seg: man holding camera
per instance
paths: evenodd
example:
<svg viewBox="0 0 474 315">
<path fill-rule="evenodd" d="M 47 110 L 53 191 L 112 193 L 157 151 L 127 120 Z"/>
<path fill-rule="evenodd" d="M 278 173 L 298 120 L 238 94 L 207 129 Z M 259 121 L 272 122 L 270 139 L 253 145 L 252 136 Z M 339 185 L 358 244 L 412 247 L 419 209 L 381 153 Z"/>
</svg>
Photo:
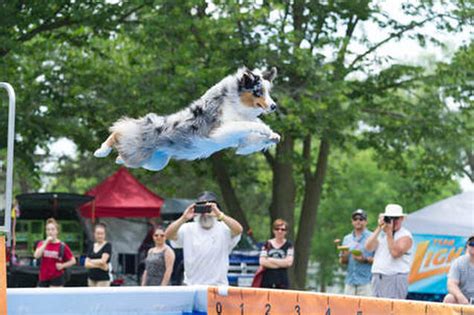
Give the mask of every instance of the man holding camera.
<svg viewBox="0 0 474 315">
<path fill-rule="evenodd" d="M 378 227 L 368 239 L 365 246 L 366 250 L 375 251 L 374 261 L 372 267 L 372 292 L 375 297 L 391 298 L 398 299 L 405 299 L 408 292 L 408 276 L 412 260 L 413 252 L 412 250 L 413 240 L 412 234 L 406 229 L 401 226 L 405 215 L 401 206 L 396 204 L 388 204 L 385 209 L 385 212 L 379 216 Z"/>
<path fill-rule="evenodd" d="M 228 285 L 227 275 L 229 262 L 229 255 L 231 251 L 238 243 L 243 229 L 240 223 L 222 212 L 217 202 L 217 198 L 215 194 L 211 192 L 204 192 L 199 195 L 196 203 L 189 206 L 180 218 L 168 226 L 165 233 L 167 238 L 171 240 L 172 247 L 183 248 L 184 264 L 184 284 L 189 285 Z"/>
<path fill-rule="evenodd" d="M 357 209 L 352 214 L 352 223 L 354 230 L 349 234 L 345 236 L 342 243 L 343 247 L 340 254 L 339 261 L 342 264 L 347 264 L 348 266 L 347 273 L 345 281 L 344 294 L 363 296 L 371 296 L 371 288 L 370 284 L 371 278 L 371 265 L 373 261 L 373 252 L 365 250 L 364 245 L 368 238 L 373 233 L 366 229 L 367 221 L 367 213 L 361 209 Z"/>
</svg>

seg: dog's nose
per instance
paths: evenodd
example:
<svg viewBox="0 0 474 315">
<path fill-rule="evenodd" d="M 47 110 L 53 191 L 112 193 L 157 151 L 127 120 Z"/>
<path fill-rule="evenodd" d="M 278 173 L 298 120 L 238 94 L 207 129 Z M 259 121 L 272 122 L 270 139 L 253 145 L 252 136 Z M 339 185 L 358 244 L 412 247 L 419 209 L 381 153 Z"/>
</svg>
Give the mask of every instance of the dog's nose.
<svg viewBox="0 0 474 315">
<path fill-rule="evenodd" d="M 277 109 L 277 105 L 278 104 L 274 103 L 270 106 L 270 109 L 271 111 L 275 111 Z"/>
</svg>

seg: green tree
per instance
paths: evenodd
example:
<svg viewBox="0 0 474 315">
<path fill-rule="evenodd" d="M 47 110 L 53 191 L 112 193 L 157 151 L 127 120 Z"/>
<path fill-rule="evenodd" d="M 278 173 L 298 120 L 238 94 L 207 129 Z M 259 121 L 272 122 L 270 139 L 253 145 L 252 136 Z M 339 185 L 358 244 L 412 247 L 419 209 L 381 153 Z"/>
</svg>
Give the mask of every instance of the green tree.
<svg viewBox="0 0 474 315">
<path fill-rule="evenodd" d="M 304 288 L 312 241 L 319 225 L 317 220 L 327 174 L 333 171 L 329 162 L 353 146 L 374 149 L 374 157 L 383 169 L 397 171 L 398 176 L 414 183 L 413 189 L 397 196 L 397 200 L 422 200 L 428 192 L 435 192 L 442 183 L 451 183 L 451 175 L 459 171 L 459 155 L 437 154 L 440 143 L 436 137 L 450 135 L 458 115 L 446 114 L 446 99 L 438 93 L 440 87 L 449 87 L 451 82 L 434 81 L 436 76 L 421 67 L 386 61 L 378 52 L 385 44 L 405 38 L 416 38 L 422 46 L 429 42 L 440 44 L 438 39 L 419 30 L 428 23 L 454 34 L 472 21 L 472 6 L 468 3 L 451 1 L 450 11 L 437 12 L 438 5 L 430 1 L 404 4 L 402 10 L 413 19 L 407 22 L 398 21 L 388 12 L 384 12 L 375 1 L 270 1 L 208 2 L 163 0 L 146 3 L 132 2 L 105 5 L 96 3 L 63 4 L 69 10 L 47 17 L 63 6 L 41 8 L 3 4 L 13 18 L 2 19 L 2 72 L 26 89 L 18 101 L 22 104 L 18 117 L 17 156 L 23 161 L 36 162 L 35 150 L 62 136 L 74 139 L 82 158 L 71 167 L 75 174 L 87 169 L 82 166 L 89 161 L 91 168 L 86 174 L 97 178 L 104 173 L 94 171 L 95 166 L 105 173 L 114 166 L 92 161 L 87 157 L 107 135 L 107 127 L 122 115 L 137 117 L 151 111 L 163 114 L 171 113 L 203 94 L 214 83 L 243 64 L 252 67 L 275 65 L 281 70 L 274 91 L 280 105 L 280 113 L 264 119 L 284 136 L 275 150 L 243 159 L 224 152 L 213 156 L 209 162 L 173 163 L 163 173 L 155 174 L 137 170 L 135 174 L 152 186 L 169 180 L 171 193 L 187 195 L 201 188 L 203 184 L 213 186 L 207 179 L 213 174 L 231 214 L 260 236 L 269 231 L 260 227 L 278 217 L 286 219 L 293 228 L 289 236 L 295 240 L 296 256 L 293 276 L 295 287 Z M 371 41 L 362 30 L 363 26 L 377 29 L 387 36 L 379 41 Z M 49 25 L 62 16 L 69 16 L 75 23 L 53 28 L 40 26 Z M 20 40 L 30 24 L 41 30 L 25 41 Z M 460 57 L 454 61 L 460 67 L 470 61 Z M 22 21 L 21 27 L 13 27 L 16 20 Z M 77 189 L 85 184 L 75 183 L 71 188 Z M 190 182 L 199 177 L 198 184 Z M 261 210 L 268 205 L 269 212 Z"/>
</svg>

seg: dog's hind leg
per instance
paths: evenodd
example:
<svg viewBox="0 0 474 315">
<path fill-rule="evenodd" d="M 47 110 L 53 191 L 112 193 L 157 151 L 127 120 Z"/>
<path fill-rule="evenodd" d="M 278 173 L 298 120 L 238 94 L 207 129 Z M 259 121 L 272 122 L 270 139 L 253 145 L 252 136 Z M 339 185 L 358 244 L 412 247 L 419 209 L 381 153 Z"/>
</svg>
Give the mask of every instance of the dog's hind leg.
<svg viewBox="0 0 474 315">
<path fill-rule="evenodd" d="M 116 137 L 117 135 L 114 131 L 107 139 L 104 143 L 102 143 L 101 147 L 94 152 L 94 156 L 100 158 L 102 158 L 108 156 L 112 150 L 112 148 L 116 142 L 117 141 Z"/>
<path fill-rule="evenodd" d="M 116 164 L 121 165 L 125 164 L 125 163 L 121 156 L 119 155 L 118 155 L 115 161 Z"/>
<path fill-rule="evenodd" d="M 142 166 L 142 168 L 153 171 L 158 171 L 164 169 L 167 165 L 169 163 L 170 157 L 168 154 L 162 151 L 155 151 L 148 161 Z"/>
</svg>

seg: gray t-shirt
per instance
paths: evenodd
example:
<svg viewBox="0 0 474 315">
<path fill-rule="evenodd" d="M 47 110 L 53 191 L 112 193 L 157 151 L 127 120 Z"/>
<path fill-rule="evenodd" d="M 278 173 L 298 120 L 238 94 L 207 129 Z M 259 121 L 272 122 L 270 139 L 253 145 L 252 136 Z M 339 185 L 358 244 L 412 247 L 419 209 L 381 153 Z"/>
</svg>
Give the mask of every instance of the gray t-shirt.
<svg viewBox="0 0 474 315">
<path fill-rule="evenodd" d="M 457 281 L 459 283 L 459 287 L 465 297 L 469 300 L 474 297 L 474 265 L 470 263 L 470 255 L 464 255 L 457 258 L 452 264 L 448 276 L 449 279 Z"/>
</svg>

